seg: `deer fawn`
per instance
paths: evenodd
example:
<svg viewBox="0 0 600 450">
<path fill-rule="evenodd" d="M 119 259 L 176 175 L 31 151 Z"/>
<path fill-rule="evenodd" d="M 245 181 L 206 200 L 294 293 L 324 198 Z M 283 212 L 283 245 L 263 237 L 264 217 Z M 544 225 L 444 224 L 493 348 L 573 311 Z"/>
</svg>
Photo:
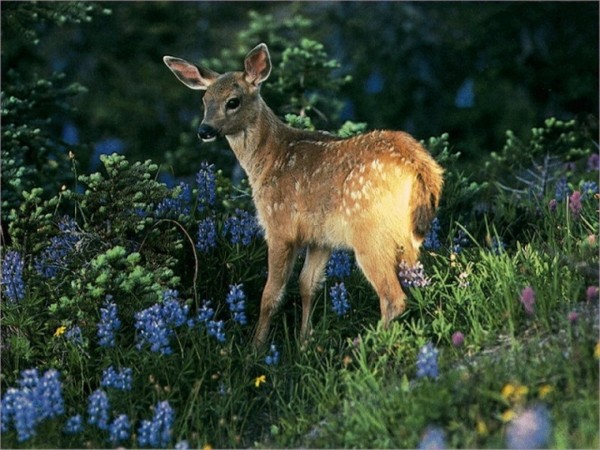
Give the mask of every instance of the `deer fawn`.
<svg viewBox="0 0 600 450">
<path fill-rule="evenodd" d="M 224 135 L 248 177 L 259 222 L 264 229 L 268 250 L 268 277 L 262 296 L 259 320 L 252 343 L 258 347 L 266 342 L 273 313 L 282 297 L 299 247 L 306 247 L 307 251 L 299 282 L 302 305 L 301 336 L 308 337 L 313 297 L 324 278 L 324 270 L 333 248 L 353 249 L 357 263 L 379 296 L 382 322 L 384 327 L 404 311 L 406 296 L 399 281 L 398 266 L 403 261 L 411 267 L 417 262 L 419 248 L 428 230 L 438 205 L 443 183 L 443 170 L 415 139 L 403 132 L 377 131 L 345 139 L 322 132 L 313 132 L 291 128 L 280 121 L 260 96 L 260 87 L 270 74 L 272 66 L 267 46 L 261 43 L 247 54 L 244 63 L 244 71 L 221 74 L 178 58 L 165 56 L 164 62 L 180 81 L 190 88 L 203 91 L 204 117 L 198 131 L 199 138 L 206 143 Z"/>
</svg>

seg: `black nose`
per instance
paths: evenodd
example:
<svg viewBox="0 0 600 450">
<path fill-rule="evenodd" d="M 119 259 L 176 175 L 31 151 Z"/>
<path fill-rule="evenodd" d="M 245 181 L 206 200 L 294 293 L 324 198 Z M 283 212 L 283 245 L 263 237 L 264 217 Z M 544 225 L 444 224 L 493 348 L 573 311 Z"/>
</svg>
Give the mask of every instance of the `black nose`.
<svg viewBox="0 0 600 450">
<path fill-rule="evenodd" d="M 203 141 L 212 141 L 217 138 L 218 132 L 216 129 L 209 125 L 205 124 L 201 124 L 198 129 L 198 137 Z"/>
</svg>

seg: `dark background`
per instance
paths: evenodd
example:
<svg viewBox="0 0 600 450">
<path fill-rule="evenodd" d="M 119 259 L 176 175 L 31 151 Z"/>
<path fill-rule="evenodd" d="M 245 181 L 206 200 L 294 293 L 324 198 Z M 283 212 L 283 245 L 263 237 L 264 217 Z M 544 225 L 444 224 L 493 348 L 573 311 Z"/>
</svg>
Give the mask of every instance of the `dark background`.
<svg viewBox="0 0 600 450">
<path fill-rule="evenodd" d="M 194 136 L 200 114 L 201 95 L 182 86 L 162 63 L 162 56 L 168 54 L 209 64 L 217 70 L 241 68 L 243 55 L 261 40 L 268 43 L 276 66 L 285 45 L 309 38 L 323 43 L 327 56 L 340 62 L 333 74 L 341 80 L 350 74 L 351 80 L 328 92 L 306 89 L 308 95 L 322 95 L 325 113 L 312 115 L 317 127 L 336 131 L 345 120 L 365 122 L 369 128 L 403 129 L 422 139 L 448 132 L 452 143 L 461 149 L 463 166 L 474 173 L 481 158 L 503 147 L 507 128 L 524 137 L 548 117 L 596 122 L 598 113 L 598 2 L 567 2 L 202 2 L 103 2 L 90 12 L 91 21 L 60 20 L 61 9 L 70 14 L 69 3 L 2 2 L 2 83 L 11 69 L 26 77 L 49 77 L 54 72 L 65 73 L 64 84 L 78 82 L 88 90 L 67 100 L 76 110 L 50 111 L 53 132 L 68 144 L 82 144 L 76 156 L 82 172 L 98 167 L 98 153 L 118 151 L 135 160 L 151 159 L 160 164 L 169 178 L 193 175 L 202 160 L 216 162 L 227 172 L 235 166 L 224 140 L 211 146 L 201 145 Z M 296 112 L 272 90 L 279 74 L 276 67 L 262 92 L 277 113 Z M 33 44 L 27 30 L 34 29 L 38 42 Z M 36 16 L 27 13 L 39 9 Z"/>
</svg>

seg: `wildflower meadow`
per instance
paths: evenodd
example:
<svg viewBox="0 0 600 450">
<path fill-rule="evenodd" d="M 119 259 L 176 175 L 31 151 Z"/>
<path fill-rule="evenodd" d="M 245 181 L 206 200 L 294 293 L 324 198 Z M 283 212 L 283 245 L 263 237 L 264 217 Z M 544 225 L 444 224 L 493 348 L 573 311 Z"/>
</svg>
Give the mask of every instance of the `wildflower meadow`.
<svg viewBox="0 0 600 450">
<path fill-rule="evenodd" d="M 259 313 L 260 298 L 267 276 L 266 248 L 246 179 L 217 162 L 196 141 L 192 175 L 168 183 L 162 180 L 160 164 L 109 151 L 100 154 L 98 167 L 82 170 L 83 147 L 53 139 L 37 106 L 52 104 L 69 116 L 65 98 L 78 92 L 55 91 L 58 78 L 2 91 L 2 186 L 0 439 L 2 448 L 592 448 L 600 447 L 599 410 L 599 167 L 597 121 L 545 118 L 527 134 L 506 130 L 505 140 L 481 157 L 477 166 L 464 163 L 461 140 L 448 134 L 418 137 L 446 171 L 442 201 L 416 266 L 398 265 L 398 276 L 408 296 L 406 311 L 385 329 L 380 326 L 379 300 L 348 251 L 339 248 L 331 254 L 323 286 L 316 298 L 310 336 L 300 338 L 301 306 L 297 280 L 304 255 L 300 251 L 291 281 L 264 348 L 256 350 L 250 344 Z M 276 29 L 289 49 L 272 89 L 289 97 L 284 82 L 294 64 L 318 69 L 318 80 L 338 90 L 343 84 L 319 43 L 306 39 L 291 44 L 271 16 L 249 30 Z M 343 137 L 362 133 L 369 125 L 349 121 L 333 132 Z M 309 115 L 289 114 L 285 119 L 294 126 L 313 128 Z M 46 163 L 25 165 L 28 148 L 38 148 Z M 178 131 L 191 141 L 193 130 Z M 305 22 L 289 21 L 304 31 Z M 20 124 L 23 116 L 38 118 Z"/>
<path fill-rule="evenodd" d="M 500 192 L 486 213 L 461 214 L 443 205 L 425 243 L 422 262 L 415 267 L 398 266 L 399 277 L 410 294 L 408 311 L 387 329 L 379 328 L 377 299 L 348 251 L 333 252 L 314 316 L 314 331 L 307 341 L 298 340 L 300 309 L 296 284 L 291 286 L 267 347 L 258 352 L 248 345 L 258 313 L 258 302 L 266 274 L 265 248 L 246 185 L 235 186 L 213 165 L 201 164 L 194 180 L 169 188 L 153 179 L 157 167 L 150 162 L 131 163 L 119 155 L 102 156 L 103 170 L 78 177 L 77 186 L 45 201 L 37 189 L 24 193 L 19 208 L 12 211 L 9 227 L 12 240 L 2 255 L 2 442 L 5 447 L 106 447 L 123 446 L 161 448 L 236 447 L 510 447 L 592 447 L 598 445 L 598 217 L 597 156 L 591 150 L 572 163 L 557 166 L 546 186 L 527 185 L 520 191 Z M 425 142 L 436 156 L 451 166 L 452 156 L 447 136 Z M 474 189 L 449 170 L 447 190 Z M 574 133 L 575 124 L 547 121 L 545 130 L 555 127 Z"/>
</svg>

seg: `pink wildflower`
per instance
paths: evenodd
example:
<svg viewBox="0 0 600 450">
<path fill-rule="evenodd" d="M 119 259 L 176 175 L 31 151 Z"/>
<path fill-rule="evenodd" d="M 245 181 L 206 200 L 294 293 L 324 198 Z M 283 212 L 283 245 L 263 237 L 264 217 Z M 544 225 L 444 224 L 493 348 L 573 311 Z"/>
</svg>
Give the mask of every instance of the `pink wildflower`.
<svg viewBox="0 0 600 450">
<path fill-rule="evenodd" d="M 589 286 L 586 291 L 586 297 L 587 301 L 593 301 L 597 299 L 598 299 L 599 290 L 598 286 Z"/>
<path fill-rule="evenodd" d="M 535 300 L 535 292 L 532 287 L 528 286 L 522 290 L 520 296 L 520 300 L 523 305 L 525 312 L 529 315 L 533 315 L 535 311 L 534 312 Z"/>
<path fill-rule="evenodd" d="M 464 335 L 461 331 L 457 331 L 453 333 L 452 338 L 452 342 L 455 347 L 459 347 L 463 345 L 464 341 Z"/>
<path fill-rule="evenodd" d="M 569 206 L 570 210 L 574 217 L 575 218 L 579 218 L 582 209 L 581 198 L 581 193 L 578 191 L 574 191 L 569 198 Z"/>
</svg>

